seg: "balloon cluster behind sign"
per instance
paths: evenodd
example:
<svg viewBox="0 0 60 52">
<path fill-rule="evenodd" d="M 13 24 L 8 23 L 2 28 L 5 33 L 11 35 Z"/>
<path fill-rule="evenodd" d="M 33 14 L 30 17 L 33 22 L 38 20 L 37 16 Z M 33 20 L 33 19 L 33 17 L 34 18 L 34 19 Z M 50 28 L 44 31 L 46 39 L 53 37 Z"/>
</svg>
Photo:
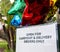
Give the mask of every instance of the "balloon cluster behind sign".
<svg viewBox="0 0 60 52">
<path fill-rule="evenodd" d="M 31 25 L 41 24 L 44 23 L 44 20 L 46 16 L 49 12 L 50 5 L 52 4 L 52 1 L 54 2 L 54 6 L 56 1 L 57 0 L 19 0 L 15 0 L 12 6 L 9 10 L 8 13 L 9 15 L 13 15 L 13 17 L 11 21 L 11 25 L 15 26 L 16 27 L 22 25 L 22 26 Z"/>
</svg>

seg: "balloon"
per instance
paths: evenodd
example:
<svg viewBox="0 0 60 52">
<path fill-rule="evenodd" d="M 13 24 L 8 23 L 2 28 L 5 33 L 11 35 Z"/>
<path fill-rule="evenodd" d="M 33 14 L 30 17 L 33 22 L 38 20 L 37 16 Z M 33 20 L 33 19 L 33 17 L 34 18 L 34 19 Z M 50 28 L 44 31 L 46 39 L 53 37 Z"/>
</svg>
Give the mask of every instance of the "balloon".
<svg viewBox="0 0 60 52">
<path fill-rule="evenodd" d="M 15 0 L 15 1 L 12 6 L 8 12 L 8 14 L 13 15 L 14 13 L 14 15 L 20 11 L 20 13 L 23 13 L 24 7 L 25 9 L 25 4 L 24 0 Z"/>
<path fill-rule="evenodd" d="M 34 25 L 43 23 L 44 20 L 46 16 L 47 13 L 48 15 L 50 2 L 49 0 L 25 0 L 26 6 L 24 10 L 22 20 L 22 24 L 23 26 L 27 24 Z"/>
<path fill-rule="evenodd" d="M 14 27 L 20 26 L 20 25 L 22 21 L 19 16 L 20 15 L 14 15 L 13 19 L 11 21 L 11 25 L 16 26 Z"/>
</svg>

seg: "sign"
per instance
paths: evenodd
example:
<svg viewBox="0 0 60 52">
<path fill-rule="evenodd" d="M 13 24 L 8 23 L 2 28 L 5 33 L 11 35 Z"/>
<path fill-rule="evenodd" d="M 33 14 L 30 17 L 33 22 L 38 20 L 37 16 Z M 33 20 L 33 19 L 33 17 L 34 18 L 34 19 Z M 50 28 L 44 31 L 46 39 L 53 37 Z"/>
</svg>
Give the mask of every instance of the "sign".
<svg viewBox="0 0 60 52">
<path fill-rule="evenodd" d="M 16 52 L 57 52 L 57 36 L 58 36 L 56 32 L 58 31 L 56 30 L 57 28 L 56 29 L 57 23 L 52 23 L 52 24 L 38 25 L 26 27 L 21 28 L 17 28 L 16 33 Z"/>
</svg>

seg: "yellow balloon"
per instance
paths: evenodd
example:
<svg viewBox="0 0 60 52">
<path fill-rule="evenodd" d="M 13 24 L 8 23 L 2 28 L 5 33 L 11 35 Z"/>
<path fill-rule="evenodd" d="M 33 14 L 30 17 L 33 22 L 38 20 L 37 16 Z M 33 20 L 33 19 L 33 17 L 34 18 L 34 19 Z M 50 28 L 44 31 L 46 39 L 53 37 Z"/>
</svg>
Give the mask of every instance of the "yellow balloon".
<svg viewBox="0 0 60 52">
<path fill-rule="evenodd" d="M 57 0 L 50 0 L 50 7 L 51 5 L 54 6 Z"/>
<path fill-rule="evenodd" d="M 57 0 L 51 0 L 54 1 L 54 5 L 55 4 Z"/>
</svg>

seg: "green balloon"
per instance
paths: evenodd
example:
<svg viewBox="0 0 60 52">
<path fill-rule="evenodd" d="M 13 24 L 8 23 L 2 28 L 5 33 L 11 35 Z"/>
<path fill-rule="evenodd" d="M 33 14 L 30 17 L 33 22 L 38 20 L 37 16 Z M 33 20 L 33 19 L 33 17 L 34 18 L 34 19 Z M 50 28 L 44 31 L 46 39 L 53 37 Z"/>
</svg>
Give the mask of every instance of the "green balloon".
<svg viewBox="0 0 60 52">
<path fill-rule="evenodd" d="M 25 0 L 15 0 L 15 1 L 12 6 L 8 12 L 8 14 L 12 15 L 19 14 L 21 18 L 21 15 L 23 12 L 26 5 L 24 1 Z"/>
</svg>

